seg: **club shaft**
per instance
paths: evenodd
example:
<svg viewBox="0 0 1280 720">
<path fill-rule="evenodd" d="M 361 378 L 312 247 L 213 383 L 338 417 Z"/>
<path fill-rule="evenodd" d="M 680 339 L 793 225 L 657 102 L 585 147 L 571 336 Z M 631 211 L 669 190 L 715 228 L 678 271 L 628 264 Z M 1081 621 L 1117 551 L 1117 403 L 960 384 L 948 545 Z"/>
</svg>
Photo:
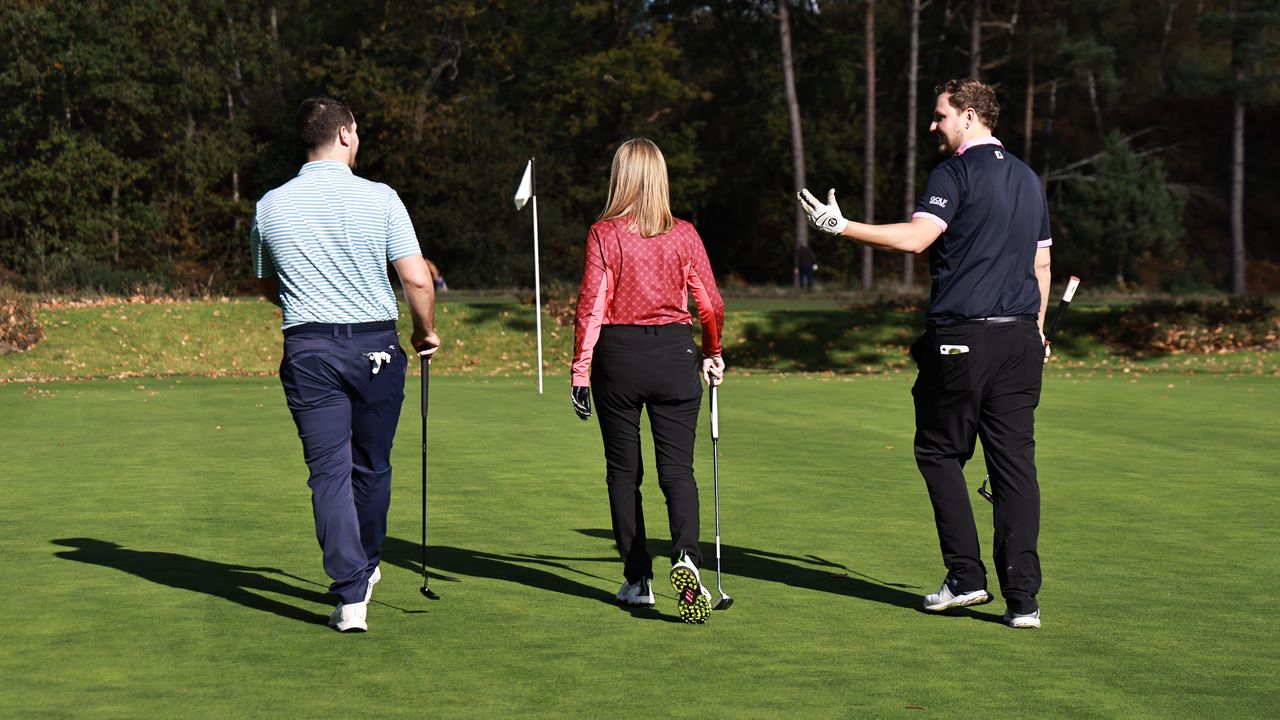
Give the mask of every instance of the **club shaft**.
<svg viewBox="0 0 1280 720">
<path fill-rule="evenodd" d="M 428 407 L 428 387 L 430 375 L 428 371 L 431 365 L 431 360 L 423 356 L 421 360 L 422 368 L 422 588 L 426 588 L 428 581 L 426 577 L 426 407 Z"/>
</svg>

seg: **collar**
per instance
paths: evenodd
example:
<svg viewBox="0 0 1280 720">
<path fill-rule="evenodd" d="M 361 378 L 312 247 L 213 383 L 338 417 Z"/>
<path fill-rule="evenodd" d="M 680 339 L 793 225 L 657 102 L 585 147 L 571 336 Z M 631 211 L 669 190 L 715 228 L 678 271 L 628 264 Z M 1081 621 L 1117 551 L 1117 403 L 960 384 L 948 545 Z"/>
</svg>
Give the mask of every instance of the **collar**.
<svg viewBox="0 0 1280 720">
<path fill-rule="evenodd" d="M 993 144 L 1002 148 L 1004 147 L 999 140 L 992 136 L 986 136 L 969 140 L 964 143 L 958 148 L 954 154 L 956 156 L 960 156 L 969 149 L 974 147 Z"/>
<path fill-rule="evenodd" d="M 306 162 L 299 171 L 299 175 L 306 174 L 313 172 L 336 171 L 340 170 L 348 174 L 353 174 L 351 168 L 345 164 L 337 161 L 327 160 Z"/>
</svg>

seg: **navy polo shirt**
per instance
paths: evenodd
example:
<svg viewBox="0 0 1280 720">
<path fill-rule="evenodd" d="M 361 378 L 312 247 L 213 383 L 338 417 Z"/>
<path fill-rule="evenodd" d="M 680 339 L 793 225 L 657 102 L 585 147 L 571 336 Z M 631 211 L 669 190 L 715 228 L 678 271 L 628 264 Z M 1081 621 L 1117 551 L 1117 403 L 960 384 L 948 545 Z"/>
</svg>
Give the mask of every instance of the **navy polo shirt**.
<svg viewBox="0 0 1280 720">
<path fill-rule="evenodd" d="M 997 139 L 990 137 L 968 141 L 932 171 L 913 215 L 931 220 L 944 232 L 930 247 L 932 287 L 926 321 L 943 326 L 958 320 L 999 316 L 1037 315 L 1042 301 L 1033 263 L 1038 248 L 1052 245 L 1046 198 L 1040 180 L 1028 166 L 1005 150 Z"/>
</svg>

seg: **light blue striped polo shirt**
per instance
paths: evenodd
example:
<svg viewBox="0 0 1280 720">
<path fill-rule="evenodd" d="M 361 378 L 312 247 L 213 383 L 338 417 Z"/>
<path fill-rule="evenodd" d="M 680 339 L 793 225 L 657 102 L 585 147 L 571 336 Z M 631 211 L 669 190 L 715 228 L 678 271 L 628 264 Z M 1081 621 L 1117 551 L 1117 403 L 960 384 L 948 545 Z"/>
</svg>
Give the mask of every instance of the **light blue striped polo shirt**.
<svg viewBox="0 0 1280 720">
<path fill-rule="evenodd" d="M 278 275 L 283 313 L 282 329 L 307 322 L 350 323 L 395 320 L 398 315 L 397 301 L 388 278 L 387 263 L 421 252 L 410 218 L 397 193 L 391 187 L 355 176 L 346 164 L 332 161 L 307 162 L 293 180 L 265 194 L 258 204 L 249 239 L 255 274 L 258 279 Z"/>
</svg>

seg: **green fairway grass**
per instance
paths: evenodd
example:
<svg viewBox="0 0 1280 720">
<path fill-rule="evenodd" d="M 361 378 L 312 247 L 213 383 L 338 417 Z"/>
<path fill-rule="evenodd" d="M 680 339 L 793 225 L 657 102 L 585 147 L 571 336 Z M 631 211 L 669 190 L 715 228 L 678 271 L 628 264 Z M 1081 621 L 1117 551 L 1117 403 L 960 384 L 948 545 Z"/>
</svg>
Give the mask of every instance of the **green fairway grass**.
<svg viewBox="0 0 1280 720">
<path fill-rule="evenodd" d="M 943 577 L 928 499 L 911 457 L 910 372 L 860 376 L 730 374 L 720 396 L 724 587 L 736 601 L 704 626 L 681 625 L 664 572 L 667 522 L 647 445 L 646 507 L 659 604 L 653 611 L 620 609 L 611 600 L 623 578 L 611 539 L 598 427 L 574 418 L 561 375 L 539 398 L 528 378 L 434 376 L 431 383 L 429 560 L 437 603 L 419 595 L 419 386 L 410 378 L 395 456 L 394 494 L 383 568 L 365 635 L 340 635 L 324 626 L 328 611 L 300 449 L 276 377 L 172 378 L 0 384 L 5 455 L 0 492 L 0 571 L 7 580 L 0 657 L 0 717 L 62 718 L 571 717 L 1038 717 L 1266 717 L 1280 701 L 1280 622 L 1273 608 L 1279 574 L 1280 377 L 1103 369 L 1048 376 L 1036 434 L 1043 499 L 1043 629 L 1017 632 L 999 624 L 1003 601 L 938 617 L 916 610 Z M 703 499 L 704 583 L 715 589 L 710 445 L 703 414 L 697 469 Z M 990 507 L 973 494 L 988 555 Z M 984 471 L 975 457 L 968 478 L 976 488 Z"/>
</svg>

